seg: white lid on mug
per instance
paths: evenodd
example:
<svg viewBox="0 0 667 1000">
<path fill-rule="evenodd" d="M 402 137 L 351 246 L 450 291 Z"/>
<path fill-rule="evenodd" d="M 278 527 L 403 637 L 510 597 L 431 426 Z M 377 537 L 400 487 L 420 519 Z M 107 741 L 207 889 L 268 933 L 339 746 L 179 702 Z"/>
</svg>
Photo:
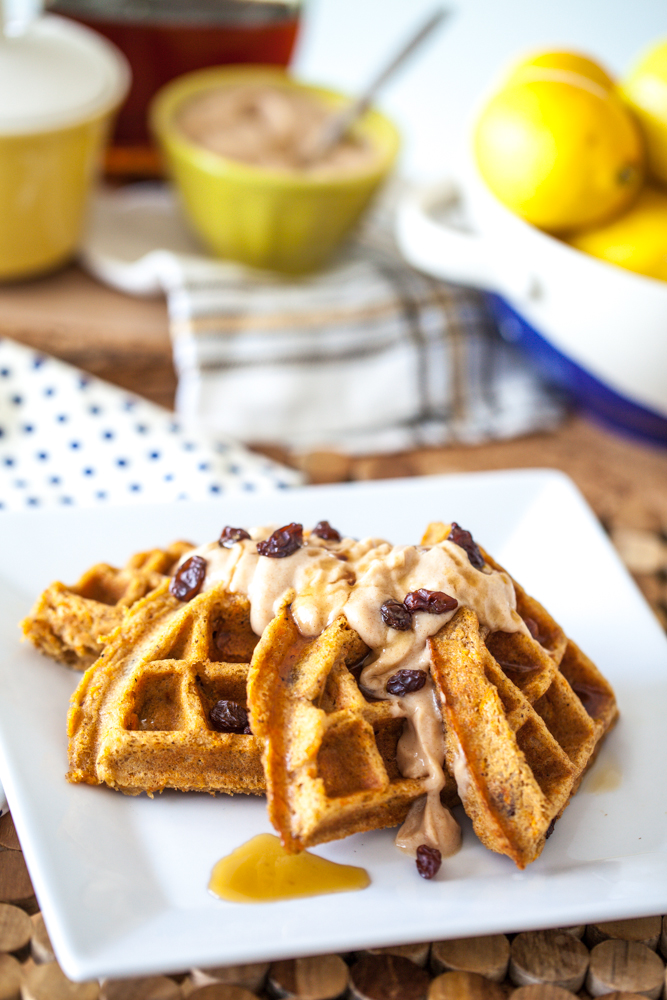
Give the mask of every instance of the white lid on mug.
<svg viewBox="0 0 667 1000">
<path fill-rule="evenodd" d="M 121 103 L 128 91 L 131 77 L 126 59 L 114 46 L 95 32 L 65 18 L 49 15 L 37 19 L 18 37 L 0 37 L 0 135 L 22 135 L 53 130 L 83 122 L 113 109 Z"/>
</svg>

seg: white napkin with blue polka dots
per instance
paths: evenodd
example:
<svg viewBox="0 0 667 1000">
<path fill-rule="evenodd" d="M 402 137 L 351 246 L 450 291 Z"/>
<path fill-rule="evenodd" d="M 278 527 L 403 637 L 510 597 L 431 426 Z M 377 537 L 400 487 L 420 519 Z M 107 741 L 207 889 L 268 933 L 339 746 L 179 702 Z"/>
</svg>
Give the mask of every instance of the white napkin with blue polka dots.
<svg viewBox="0 0 667 1000">
<path fill-rule="evenodd" d="M 300 485 L 302 475 L 249 450 L 225 436 L 187 433 L 169 411 L 52 358 L 5 338 L 0 339 L 0 511 L 75 505 L 86 506 L 209 499 L 231 491 L 261 491 Z"/>
</svg>

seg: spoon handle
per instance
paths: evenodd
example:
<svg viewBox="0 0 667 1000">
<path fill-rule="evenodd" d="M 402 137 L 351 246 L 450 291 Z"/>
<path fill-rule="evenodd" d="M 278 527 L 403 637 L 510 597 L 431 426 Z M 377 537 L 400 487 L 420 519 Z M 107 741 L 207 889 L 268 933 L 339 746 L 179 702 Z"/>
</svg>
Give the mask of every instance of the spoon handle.
<svg viewBox="0 0 667 1000">
<path fill-rule="evenodd" d="M 451 11 L 444 8 L 437 8 L 426 21 L 408 40 L 365 89 L 363 93 L 342 111 L 332 116 L 325 124 L 311 153 L 313 159 L 321 157 L 338 143 L 345 134 L 352 123 L 364 113 L 370 105 L 377 92 L 412 53 L 431 33 L 442 21 L 451 15 Z"/>
</svg>

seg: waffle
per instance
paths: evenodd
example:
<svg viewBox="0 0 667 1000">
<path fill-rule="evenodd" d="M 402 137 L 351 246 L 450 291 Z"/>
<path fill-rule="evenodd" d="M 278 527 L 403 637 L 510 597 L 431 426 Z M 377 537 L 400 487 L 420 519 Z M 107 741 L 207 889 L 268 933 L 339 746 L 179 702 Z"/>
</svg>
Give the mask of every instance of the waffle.
<svg viewBox="0 0 667 1000">
<path fill-rule="evenodd" d="M 432 788 L 432 777 L 404 778 L 397 765 L 397 746 L 404 729 L 404 710 L 394 699 L 369 697 L 359 686 L 360 667 L 370 651 L 341 613 L 318 637 L 302 637 L 290 611 L 291 592 L 259 640 L 251 630 L 249 600 L 216 586 L 184 603 L 171 594 L 165 574 L 189 546 L 179 542 L 180 548 L 137 556 L 123 571 L 95 566 L 64 599 L 57 589 L 50 600 L 61 612 L 59 632 L 47 616 L 29 618 L 26 632 L 34 640 L 35 620 L 47 621 L 46 635 L 77 662 L 101 649 L 100 657 L 86 672 L 72 700 L 69 718 L 70 781 L 107 785 L 131 795 L 170 789 L 261 793 L 266 785 L 270 818 L 288 850 L 295 851 L 352 834 L 402 823 L 413 804 Z M 526 631 L 490 632 L 463 604 L 430 641 L 432 679 L 445 723 L 445 784 L 440 801 L 451 806 L 460 798 L 482 843 L 510 857 L 521 868 L 538 856 L 553 825 L 574 792 L 617 713 L 613 692 L 605 680 L 539 603 L 505 573 Z M 251 731 L 221 727 L 210 711 L 228 702 L 249 708 Z M 448 538 L 452 525 L 430 524 L 421 544 L 433 546 Z M 479 550 L 489 568 L 506 573 L 489 555 Z"/>
<path fill-rule="evenodd" d="M 481 841 L 492 850 L 509 855 L 521 869 L 538 856 L 554 822 L 564 809 L 617 713 L 613 692 L 602 676 L 540 604 L 507 575 L 514 588 L 517 611 L 527 626 L 526 632 L 488 632 L 471 609 L 463 606 L 430 642 L 432 674 L 445 723 L 446 783 L 441 800 L 452 805 L 457 791 Z M 342 616 L 315 639 L 301 637 L 286 605 L 266 630 L 253 656 L 248 686 L 253 731 L 264 740 L 264 763 L 270 819 L 291 851 L 354 833 L 402 822 L 411 804 L 425 792 L 425 780 L 402 778 L 396 764 L 396 746 L 404 725 L 391 701 L 366 698 L 357 684 L 354 667 L 369 652 Z M 430 524 L 421 544 L 434 545 L 448 538 L 452 525 Z M 495 571 L 506 572 L 481 549 L 484 560 Z"/>
<path fill-rule="evenodd" d="M 176 542 L 164 550 L 156 549 L 135 554 L 121 570 L 102 562 L 88 570 L 74 586 L 69 587 L 60 582 L 52 583 L 40 596 L 30 614 L 22 623 L 23 634 L 44 654 L 65 664 L 73 669 L 84 670 L 97 660 L 103 648 L 99 637 L 110 633 L 122 622 L 125 611 L 161 583 L 165 576 L 169 575 L 178 561 L 192 546 L 186 542 Z"/>
<path fill-rule="evenodd" d="M 355 833 L 398 824 L 404 820 L 411 804 L 425 792 L 424 779 L 402 778 L 396 763 L 396 747 L 403 728 L 403 718 L 397 718 L 390 702 L 365 698 L 352 671 L 369 651 L 343 617 L 339 617 L 318 636 L 308 640 L 300 635 L 286 604 L 265 631 L 254 653 L 247 691 L 253 731 L 266 742 L 263 758 L 266 779 L 269 817 L 290 852 Z M 455 786 L 450 779 L 448 792 L 455 797 Z"/>
<path fill-rule="evenodd" d="M 72 699 L 68 718 L 70 782 L 107 785 L 128 794 L 153 793 L 168 788 L 187 791 L 262 793 L 264 789 L 260 742 L 253 734 L 216 730 L 209 713 L 222 699 L 245 706 L 249 663 L 257 637 L 250 630 L 248 601 L 215 587 L 184 604 L 169 593 L 169 581 L 164 578 L 157 588 L 133 605 L 104 644 L 102 656 L 84 675 Z"/>
<path fill-rule="evenodd" d="M 511 857 L 520 869 L 536 858 L 599 747 L 600 739 L 615 721 L 618 713 L 612 689 L 589 659 L 564 634 L 544 609 L 514 582 L 518 610 L 534 635 L 498 632 L 487 634 L 470 608 L 460 607 L 452 618 L 431 641 L 431 668 L 445 723 L 446 765 L 456 775 L 459 795 L 479 839 L 490 849 Z M 448 535 L 450 526 L 431 525 L 425 537 L 430 545 Z M 502 569 L 484 552 L 485 561 L 495 569 Z"/>
</svg>

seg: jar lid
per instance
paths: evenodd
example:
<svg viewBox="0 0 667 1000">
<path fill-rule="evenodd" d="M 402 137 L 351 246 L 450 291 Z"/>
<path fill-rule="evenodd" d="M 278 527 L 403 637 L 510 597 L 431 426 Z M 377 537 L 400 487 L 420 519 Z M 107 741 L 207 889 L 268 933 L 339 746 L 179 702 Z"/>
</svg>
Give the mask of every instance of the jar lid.
<svg viewBox="0 0 667 1000">
<path fill-rule="evenodd" d="M 34 21 L 22 35 L 8 38 L 0 37 L 0 135 L 29 134 L 74 125 L 110 110 L 120 104 L 129 89 L 130 71 L 124 56 L 112 45 L 96 33 L 67 19 L 49 15 Z"/>
</svg>

